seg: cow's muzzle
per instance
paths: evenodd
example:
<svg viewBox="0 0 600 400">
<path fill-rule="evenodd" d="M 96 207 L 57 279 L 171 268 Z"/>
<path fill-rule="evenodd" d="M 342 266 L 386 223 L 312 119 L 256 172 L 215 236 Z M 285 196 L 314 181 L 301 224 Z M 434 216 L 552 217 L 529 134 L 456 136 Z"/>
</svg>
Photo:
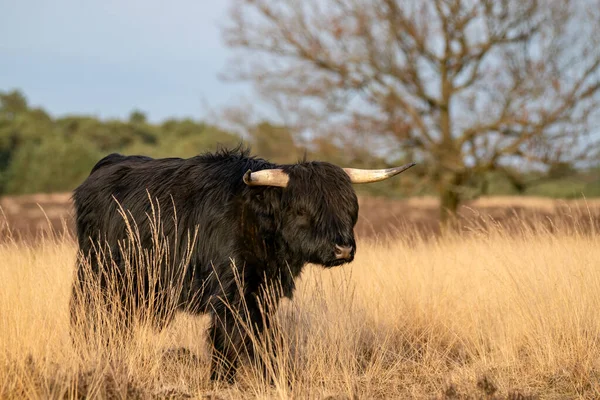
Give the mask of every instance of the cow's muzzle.
<svg viewBox="0 0 600 400">
<path fill-rule="evenodd" d="M 335 245 L 335 251 L 334 249 L 335 258 L 338 260 L 350 260 L 353 258 L 354 254 L 354 247 L 352 246 L 345 246 Z"/>
</svg>

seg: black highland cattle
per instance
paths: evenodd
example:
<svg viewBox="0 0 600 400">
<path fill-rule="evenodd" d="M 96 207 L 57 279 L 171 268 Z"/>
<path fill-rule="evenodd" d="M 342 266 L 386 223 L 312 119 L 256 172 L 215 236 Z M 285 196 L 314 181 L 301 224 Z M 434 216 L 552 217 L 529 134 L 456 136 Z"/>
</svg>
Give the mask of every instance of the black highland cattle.
<svg viewBox="0 0 600 400">
<path fill-rule="evenodd" d="M 160 329 L 171 320 L 164 309 L 168 306 L 157 301 L 174 281 L 180 282 L 182 290 L 176 296 L 175 309 L 198 314 L 210 313 L 212 322 L 209 331 L 213 354 L 211 378 L 233 380 L 241 351 L 253 352 L 247 334 L 234 326 L 239 317 L 260 334 L 269 323 L 264 302 L 265 293 L 270 286 L 279 288 L 274 304 L 283 297 L 292 298 L 295 280 L 307 262 L 331 268 L 352 261 L 356 250 L 354 230 L 360 208 L 352 184 L 379 181 L 400 173 L 415 164 L 383 170 L 363 170 L 339 167 L 326 162 L 304 161 L 294 164 L 278 165 L 250 155 L 247 149 L 236 148 L 203 154 L 189 159 L 173 158 L 155 159 L 143 156 L 108 155 L 94 166 L 88 178 L 73 193 L 79 253 L 71 303 L 73 327 L 79 321 L 82 308 L 75 305 L 79 299 L 85 303 L 86 280 L 99 278 L 101 287 L 108 287 L 117 280 L 124 302 L 129 296 L 137 306 L 154 298 L 153 313 L 164 314 L 155 325 Z M 156 214 L 154 200 L 160 205 L 160 230 L 170 251 L 162 259 L 159 270 L 172 267 L 160 285 L 153 284 L 141 258 L 128 258 L 126 240 L 133 235 L 143 251 L 156 246 L 156 229 L 151 216 Z M 246 312 L 234 315 L 243 302 Z M 102 262 L 107 253 L 113 262 Z M 131 225 L 135 225 L 138 233 L 132 234 Z M 86 276 L 84 265 L 93 273 Z"/>
</svg>

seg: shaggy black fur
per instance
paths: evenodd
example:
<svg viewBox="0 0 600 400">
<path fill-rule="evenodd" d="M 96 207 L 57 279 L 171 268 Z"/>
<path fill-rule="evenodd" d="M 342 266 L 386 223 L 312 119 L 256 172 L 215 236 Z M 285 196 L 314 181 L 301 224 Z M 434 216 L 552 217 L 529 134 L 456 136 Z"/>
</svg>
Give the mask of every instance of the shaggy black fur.
<svg viewBox="0 0 600 400">
<path fill-rule="evenodd" d="M 186 159 L 174 158 L 157 159 L 141 156 L 108 155 L 97 163 L 90 175 L 74 192 L 77 234 L 81 255 L 86 256 L 95 274 L 101 271 L 99 249 L 109 250 L 114 261 L 111 267 L 123 280 L 123 287 L 128 286 L 123 271 L 126 257 L 119 242 L 127 238 L 127 229 L 120 207 L 138 226 L 140 242 L 145 249 L 154 246 L 148 216 L 153 213 L 151 198 L 159 203 L 163 235 L 168 241 L 171 251 L 164 264 L 179 265 L 194 231 L 198 233 L 189 263 L 182 280 L 184 285 L 176 304 L 179 308 L 192 313 L 209 313 L 213 316 L 210 334 L 214 355 L 211 377 L 233 379 L 241 347 L 252 353 L 247 335 L 233 327 L 233 314 L 224 302 L 237 307 L 244 301 L 249 321 L 260 333 L 269 321 L 261 309 L 263 292 L 270 285 L 278 285 L 280 295 L 291 298 L 294 291 L 294 281 L 307 262 L 332 267 L 352 261 L 355 249 L 348 259 L 335 259 L 335 244 L 356 247 L 353 229 L 358 217 L 358 201 L 349 178 L 341 168 L 325 162 L 300 162 L 288 165 L 277 165 L 249 155 L 248 149 L 239 149 L 223 150 Z M 282 167 L 290 178 L 288 187 L 249 187 L 241 180 L 245 172 Z M 158 297 L 159 286 L 149 285 L 145 269 L 133 262 L 135 278 L 146 282 L 133 291 L 136 304 L 141 304 L 150 296 Z M 75 288 L 84 289 L 85 275 L 80 257 L 72 302 L 76 301 Z M 243 290 L 239 291 L 235 282 L 234 269 L 242 276 Z M 162 329 L 170 320 L 166 316 L 157 326 Z M 154 311 L 161 313 L 160 304 Z M 73 311 L 72 320 L 78 319 Z M 109 285 L 104 278 L 102 284 Z"/>
</svg>

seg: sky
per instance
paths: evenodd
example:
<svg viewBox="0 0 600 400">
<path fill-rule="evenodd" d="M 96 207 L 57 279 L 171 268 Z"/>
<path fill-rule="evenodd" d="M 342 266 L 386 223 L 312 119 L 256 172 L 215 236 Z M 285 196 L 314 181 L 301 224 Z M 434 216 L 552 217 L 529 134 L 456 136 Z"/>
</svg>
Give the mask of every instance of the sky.
<svg viewBox="0 0 600 400">
<path fill-rule="evenodd" d="M 0 91 L 20 89 L 32 105 L 42 107 L 54 116 L 70 114 L 90 114 L 102 118 L 126 118 L 134 108 L 145 112 L 151 122 L 173 117 L 188 117 L 199 119 L 211 108 L 222 106 L 250 92 L 249 86 L 224 82 L 219 77 L 233 54 L 224 46 L 219 25 L 226 22 L 228 1 L 190 0 L 62 0 L 0 0 Z"/>
</svg>

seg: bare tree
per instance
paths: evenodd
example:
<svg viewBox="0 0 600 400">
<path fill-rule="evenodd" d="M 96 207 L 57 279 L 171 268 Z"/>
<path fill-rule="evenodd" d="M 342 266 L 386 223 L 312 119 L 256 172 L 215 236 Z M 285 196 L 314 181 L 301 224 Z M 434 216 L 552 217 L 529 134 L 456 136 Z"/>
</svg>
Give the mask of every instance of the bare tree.
<svg viewBox="0 0 600 400">
<path fill-rule="evenodd" d="M 539 167 L 585 159 L 591 152 L 600 99 L 600 0 L 589 0 L 232 0 L 232 23 L 224 28 L 226 44 L 240 51 L 241 59 L 233 64 L 230 77 L 252 81 L 261 95 L 286 105 L 298 127 L 325 134 L 335 131 L 348 138 L 369 138 L 367 142 L 358 140 L 358 145 L 379 146 L 415 158 L 426 166 L 428 177 L 440 195 L 443 220 L 455 211 L 475 179 L 490 171 L 517 166 Z"/>
</svg>

